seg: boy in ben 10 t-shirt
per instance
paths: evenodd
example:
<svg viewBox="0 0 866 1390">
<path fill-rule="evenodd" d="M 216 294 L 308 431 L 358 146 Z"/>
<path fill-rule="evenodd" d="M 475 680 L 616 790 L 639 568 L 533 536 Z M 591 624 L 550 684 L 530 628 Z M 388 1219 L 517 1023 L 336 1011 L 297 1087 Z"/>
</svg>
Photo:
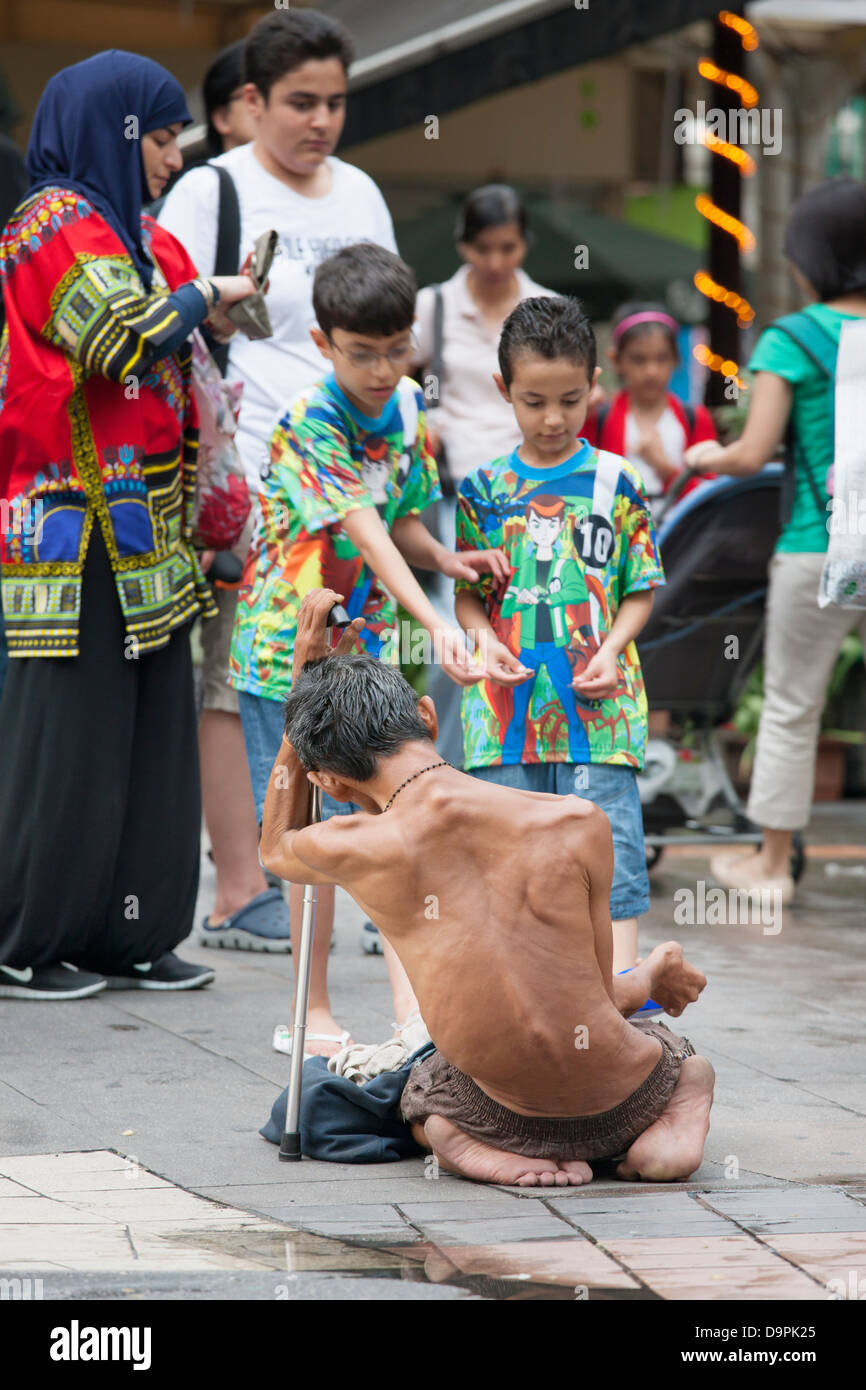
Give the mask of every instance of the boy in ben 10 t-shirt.
<svg viewBox="0 0 866 1390">
<path fill-rule="evenodd" d="M 614 971 L 630 970 L 637 962 L 637 918 L 649 908 L 649 887 L 636 772 L 642 769 L 647 735 L 647 703 L 635 640 L 649 618 L 655 588 L 665 584 L 648 505 L 638 472 L 622 457 L 593 448 L 580 436 L 597 371 L 595 339 L 590 325 L 576 300 L 548 297 L 523 300 L 505 322 L 499 348 L 499 389 L 514 409 L 524 440 L 513 452 L 473 471 L 462 484 L 458 496 L 457 553 L 493 546 L 507 555 L 512 577 L 500 583 L 493 573 L 457 581 L 456 614 L 484 658 L 487 675 L 462 695 L 465 770 L 485 780 L 535 793 L 576 794 L 598 804 L 609 817 L 614 844 L 614 872 L 610 904 L 614 941 Z M 662 1013 L 650 1000 L 641 1016 Z"/>
</svg>

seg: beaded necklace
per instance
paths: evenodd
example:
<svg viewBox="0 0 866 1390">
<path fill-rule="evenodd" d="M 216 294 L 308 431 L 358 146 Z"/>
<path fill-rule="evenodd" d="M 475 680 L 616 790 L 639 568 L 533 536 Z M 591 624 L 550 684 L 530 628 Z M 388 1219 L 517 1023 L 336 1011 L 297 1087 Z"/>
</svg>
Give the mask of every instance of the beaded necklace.
<svg viewBox="0 0 866 1390">
<path fill-rule="evenodd" d="M 411 782 L 425 773 L 438 767 L 445 766 L 453 766 L 446 760 L 440 760 L 439 762 L 426 766 L 410 776 L 401 783 L 393 793 L 386 804 L 383 809 L 383 813 L 388 810 L 401 790 Z"/>
</svg>

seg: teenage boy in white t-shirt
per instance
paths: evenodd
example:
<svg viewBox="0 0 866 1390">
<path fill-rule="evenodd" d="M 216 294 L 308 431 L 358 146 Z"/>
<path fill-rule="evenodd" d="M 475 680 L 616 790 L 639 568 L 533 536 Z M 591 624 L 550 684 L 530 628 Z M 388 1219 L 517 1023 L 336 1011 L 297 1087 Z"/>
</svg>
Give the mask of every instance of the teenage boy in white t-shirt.
<svg viewBox="0 0 866 1390">
<path fill-rule="evenodd" d="M 381 193 L 365 172 L 332 156 L 344 126 L 348 68 L 354 55 L 348 31 L 326 15 L 307 9 L 271 13 L 254 26 L 244 46 L 244 80 L 239 93 L 255 128 L 254 139 L 217 157 L 213 162 L 229 171 L 237 191 L 240 214 L 239 265 L 248 256 L 262 232 L 273 229 L 279 233 L 279 246 L 270 272 L 267 305 L 274 333 L 271 339 L 252 341 L 237 332 L 230 341 L 227 378 L 244 382 L 237 441 L 253 496 L 257 494 L 270 436 L 287 400 L 325 373 L 328 365 L 311 339 L 313 274 L 318 264 L 345 245 L 369 240 L 396 251 L 391 218 Z M 207 926 L 223 926 L 219 944 L 246 949 L 289 950 L 289 918 L 278 889 L 268 889 L 258 862 L 258 839 L 236 694 L 226 684 L 237 595 L 220 588 L 220 611 L 205 656 L 205 689 L 220 688 L 219 709 L 209 709 L 208 749 L 202 748 L 202 766 L 220 769 L 219 815 L 207 817 L 217 869 L 217 896 Z M 214 272 L 219 210 L 219 178 L 212 167 L 191 169 L 168 194 L 158 220 L 181 241 L 202 275 Z"/>
<path fill-rule="evenodd" d="M 230 342 L 228 378 L 243 380 L 244 388 L 237 440 L 251 484 L 258 487 L 261 455 L 287 399 L 324 373 L 328 365 L 313 342 L 312 276 L 317 265 L 346 245 L 370 240 L 396 252 L 392 222 L 385 200 L 373 180 L 361 170 L 333 156 L 345 121 L 347 70 L 352 58 L 351 40 L 341 25 L 316 11 L 278 11 L 261 20 L 250 33 L 244 52 L 246 81 L 241 94 L 257 131 L 254 140 L 218 156 L 213 163 L 226 169 L 233 178 L 241 208 L 240 258 L 242 262 L 263 230 L 276 229 L 280 244 L 270 273 L 267 305 L 274 332 L 273 338 L 253 341 L 237 332 Z M 183 243 L 201 274 L 212 274 L 217 240 L 219 181 L 212 169 L 204 165 L 185 174 L 168 195 L 158 220 Z"/>
</svg>

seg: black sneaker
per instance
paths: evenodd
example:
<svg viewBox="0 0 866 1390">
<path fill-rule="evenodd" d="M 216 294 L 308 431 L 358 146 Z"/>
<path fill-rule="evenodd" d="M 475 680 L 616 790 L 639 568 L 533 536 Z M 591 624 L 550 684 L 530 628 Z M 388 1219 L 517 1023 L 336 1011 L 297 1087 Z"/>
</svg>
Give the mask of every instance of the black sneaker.
<svg viewBox="0 0 866 1390">
<path fill-rule="evenodd" d="M 107 988 L 107 981 L 103 976 L 90 972 L 79 970 L 69 964 L 61 963 L 56 965 L 36 968 L 14 969 L 8 966 L 0 966 L 0 997 L 60 1001 L 78 999 L 98 993 Z"/>
<path fill-rule="evenodd" d="M 106 975 L 108 989 L 137 989 L 171 991 L 195 989 L 211 983 L 215 978 L 215 972 L 211 969 L 180 960 L 173 952 L 169 952 L 157 961 L 133 966 L 123 975 Z"/>
</svg>

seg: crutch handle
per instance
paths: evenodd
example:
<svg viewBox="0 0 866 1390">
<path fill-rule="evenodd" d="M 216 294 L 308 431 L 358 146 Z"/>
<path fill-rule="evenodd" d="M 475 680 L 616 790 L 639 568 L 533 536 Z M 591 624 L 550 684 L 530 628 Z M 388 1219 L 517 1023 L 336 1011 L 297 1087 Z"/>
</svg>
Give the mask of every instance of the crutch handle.
<svg viewBox="0 0 866 1390">
<path fill-rule="evenodd" d="M 348 626 L 352 620 L 343 606 L 339 604 L 334 604 L 327 615 L 326 622 L 326 627 L 344 626 Z"/>
</svg>

